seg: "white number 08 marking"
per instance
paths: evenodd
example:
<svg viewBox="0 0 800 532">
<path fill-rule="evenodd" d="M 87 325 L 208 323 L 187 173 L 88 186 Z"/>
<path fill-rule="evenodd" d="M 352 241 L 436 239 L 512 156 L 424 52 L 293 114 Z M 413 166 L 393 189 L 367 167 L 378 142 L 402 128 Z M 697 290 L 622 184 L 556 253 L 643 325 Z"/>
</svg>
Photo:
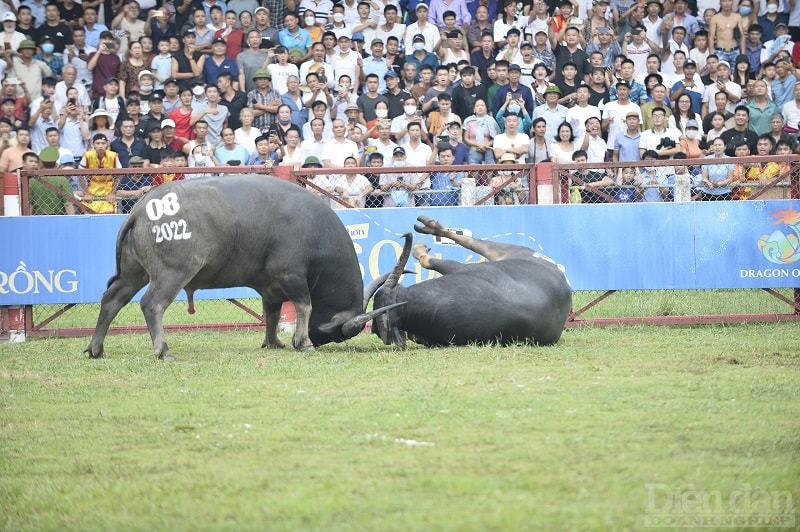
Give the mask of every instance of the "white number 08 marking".
<svg viewBox="0 0 800 532">
<path fill-rule="evenodd" d="M 187 225 L 184 219 L 179 219 L 181 220 L 167 222 L 155 225 L 151 228 L 151 232 L 156 235 L 156 242 L 160 243 L 164 241 L 181 240 L 191 239 L 192 232 L 187 231 Z"/>
<path fill-rule="evenodd" d="M 146 205 L 146 211 L 148 216 L 151 221 L 157 221 L 164 216 L 173 216 L 179 212 L 180 208 L 177 193 L 171 192 L 166 194 L 161 198 L 155 198 L 148 201 Z"/>
</svg>

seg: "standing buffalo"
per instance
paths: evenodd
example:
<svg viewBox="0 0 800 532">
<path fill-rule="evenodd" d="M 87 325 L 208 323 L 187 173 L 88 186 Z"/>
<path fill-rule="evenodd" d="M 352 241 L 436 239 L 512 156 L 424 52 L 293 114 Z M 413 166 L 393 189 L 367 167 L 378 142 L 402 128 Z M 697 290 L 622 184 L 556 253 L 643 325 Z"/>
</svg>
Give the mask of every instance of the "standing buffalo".
<svg viewBox="0 0 800 532">
<path fill-rule="evenodd" d="M 422 225 L 415 225 L 416 232 L 448 238 L 486 258 L 489 262 L 466 264 L 433 258 L 424 244 L 414 245 L 414 255 L 423 267 L 439 272 L 443 276 L 407 287 L 398 284 L 411 250 L 411 234 L 405 235 L 406 242 L 399 260 L 383 286 L 375 295 L 375 307 L 402 303 L 406 304 L 373 319 L 373 331 L 388 345 L 393 343 L 405 348 L 407 334 L 413 341 L 429 346 L 479 344 L 495 342 L 505 344 L 521 342 L 542 345 L 555 344 L 561 336 L 572 302 L 572 291 L 564 273 L 553 260 L 526 247 L 483 241 L 449 231 L 437 222 L 426 217 L 418 217 Z"/>
<path fill-rule="evenodd" d="M 103 342 L 111 322 L 123 306 L 149 283 L 140 304 L 152 339 L 156 358 L 173 358 L 166 343 L 163 325 L 164 312 L 181 290 L 185 288 L 190 299 L 194 290 L 244 286 L 252 288 L 262 296 L 267 335 L 261 347 L 283 348 L 277 336 L 278 319 L 282 303 L 289 300 L 295 305 L 297 316 L 293 344 L 296 349 L 309 350 L 326 343 L 342 341 L 359 333 L 367 322 L 388 309 L 365 313 L 362 306 L 364 289 L 354 246 L 344 226 L 328 205 L 303 188 L 275 179 L 256 176 L 228 176 L 191 181 L 178 181 L 155 188 L 139 201 L 123 224 L 117 237 L 116 270 L 102 298 L 100 311 L 94 334 L 86 350 L 92 358 L 104 357 Z M 381 279 L 367 289 L 372 292 Z"/>
</svg>

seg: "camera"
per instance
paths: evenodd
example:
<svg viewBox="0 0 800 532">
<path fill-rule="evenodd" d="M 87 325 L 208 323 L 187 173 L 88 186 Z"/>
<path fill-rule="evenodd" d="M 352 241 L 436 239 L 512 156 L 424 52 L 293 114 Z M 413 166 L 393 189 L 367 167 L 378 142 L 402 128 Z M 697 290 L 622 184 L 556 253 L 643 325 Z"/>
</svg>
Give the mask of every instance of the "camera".
<svg viewBox="0 0 800 532">
<path fill-rule="evenodd" d="M 676 142 L 672 139 L 668 137 L 665 137 L 661 139 L 659 143 L 656 147 L 656 149 L 663 149 L 661 148 L 671 149 L 675 147 L 676 146 Z"/>
<path fill-rule="evenodd" d="M 68 104 L 71 105 L 77 105 L 77 100 L 75 98 L 71 98 L 68 100 Z"/>
</svg>

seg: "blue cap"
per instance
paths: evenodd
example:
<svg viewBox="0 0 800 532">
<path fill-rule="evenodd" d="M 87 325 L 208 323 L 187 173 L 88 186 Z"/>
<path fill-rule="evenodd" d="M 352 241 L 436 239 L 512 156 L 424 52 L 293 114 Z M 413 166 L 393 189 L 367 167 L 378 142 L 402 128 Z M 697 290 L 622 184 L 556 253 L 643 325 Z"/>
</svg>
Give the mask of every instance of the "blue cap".
<svg viewBox="0 0 800 532">
<path fill-rule="evenodd" d="M 391 77 L 397 78 L 399 76 L 398 75 L 393 69 L 389 69 L 384 76 L 384 79 Z"/>
<path fill-rule="evenodd" d="M 365 41 L 365 39 L 364 34 L 360 32 L 355 32 L 357 33 L 353 33 L 351 39 L 354 41 L 360 40 L 361 41 Z"/>
<path fill-rule="evenodd" d="M 75 161 L 74 157 L 68 154 L 63 154 L 58 163 L 62 165 L 69 164 L 75 165 Z"/>
</svg>

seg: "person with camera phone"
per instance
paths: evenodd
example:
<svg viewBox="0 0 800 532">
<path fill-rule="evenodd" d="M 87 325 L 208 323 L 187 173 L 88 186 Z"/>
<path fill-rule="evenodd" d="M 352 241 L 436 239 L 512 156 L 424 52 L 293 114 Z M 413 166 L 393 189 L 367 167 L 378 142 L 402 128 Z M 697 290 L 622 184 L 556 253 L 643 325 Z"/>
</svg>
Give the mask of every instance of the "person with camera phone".
<svg viewBox="0 0 800 532">
<path fill-rule="evenodd" d="M 100 39 L 98 50 L 90 55 L 87 67 L 93 74 L 92 93 L 92 98 L 98 98 L 104 95 L 104 86 L 109 79 L 117 79 L 118 74 L 121 64 L 121 59 L 116 53 L 116 46 L 112 32 L 106 31 L 100 34 Z"/>
</svg>

